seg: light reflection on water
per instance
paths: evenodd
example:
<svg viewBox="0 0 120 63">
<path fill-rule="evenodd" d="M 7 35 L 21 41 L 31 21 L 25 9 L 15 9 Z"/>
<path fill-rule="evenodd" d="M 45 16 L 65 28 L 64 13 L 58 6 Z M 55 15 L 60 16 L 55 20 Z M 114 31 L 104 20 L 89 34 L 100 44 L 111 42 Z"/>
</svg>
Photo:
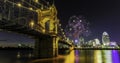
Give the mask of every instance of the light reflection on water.
<svg viewBox="0 0 120 63">
<path fill-rule="evenodd" d="M 102 62 L 107 63 L 112 63 L 112 51 L 110 50 L 103 50 L 103 57 L 104 61 Z"/>
<path fill-rule="evenodd" d="M 94 50 L 94 63 L 102 63 L 102 52 L 100 50 L 96 50 L 95 52 Z"/>
<path fill-rule="evenodd" d="M 120 55 L 119 57 L 120 54 L 118 50 L 95 50 L 97 51 L 93 51 L 95 52 L 94 55 L 94 63 L 120 63 L 120 57 L 119 59 Z"/>
<path fill-rule="evenodd" d="M 33 56 L 31 52 L 19 51 L 0 51 L 0 63 L 120 63 L 120 54 L 119 50 L 75 50 L 71 51 L 69 54 L 59 55 L 58 57 L 54 58 L 38 59 L 33 59 L 32 56 Z"/>
<path fill-rule="evenodd" d="M 75 52 L 73 51 L 71 51 L 69 55 L 66 56 L 65 61 L 64 63 L 74 63 L 76 57 L 75 56 Z"/>
<path fill-rule="evenodd" d="M 120 53 L 116 50 L 112 50 L 112 61 L 113 59 L 112 63 L 120 63 L 120 55 L 119 57 Z"/>
</svg>

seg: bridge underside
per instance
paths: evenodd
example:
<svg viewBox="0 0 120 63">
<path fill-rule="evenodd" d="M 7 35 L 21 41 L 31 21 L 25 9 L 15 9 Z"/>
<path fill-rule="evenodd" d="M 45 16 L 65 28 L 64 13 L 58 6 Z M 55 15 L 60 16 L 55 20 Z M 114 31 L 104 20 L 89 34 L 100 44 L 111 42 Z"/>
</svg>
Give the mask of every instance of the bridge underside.
<svg viewBox="0 0 120 63">
<path fill-rule="evenodd" d="M 9 31 L 20 33 L 31 36 L 35 39 L 35 42 L 34 55 L 36 58 L 41 58 L 56 57 L 58 54 L 58 41 L 56 36 L 52 36 L 48 34 L 44 34 L 37 31 L 28 27 L 14 23 L 15 24 L 11 24 L 6 20 L 1 20 L 0 23 L 0 29 L 4 30 Z"/>
<path fill-rule="evenodd" d="M 65 44 L 61 46 L 67 45 L 67 49 L 68 48 L 72 47 L 72 44 L 70 44 L 64 41 L 60 41 L 60 40 L 58 42 L 58 40 L 58 36 L 54 35 L 56 36 L 53 36 L 49 34 L 44 34 L 38 31 L 35 30 L 37 29 L 33 29 L 27 26 L 18 24 L 14 22 L 3 19 L 1 20 L 0 21 L 0 29 L 2 29 L 8 31 L 17 32 L 18 33 L 27 35 L 33 37 L 35 39 L 35 43 L 34 54 L 36 58 L 41 58 L 56 57 L 58 54 L 58 43 L 59 42 L 60 45 L 60 43 Z"/>
<path fill-rule="evenodd" d="M 32 29 L 29 27 L 18 24 L 7 20 L 2 19 L 1 21 L 0 19 L 0 29 L 6 31 L 10 31 L 19 33 L 31 36 L 38 36 L 42 34 L 42 33 L 39 32 L 34 29 Z"/>
<path fill-rule="evenodd" d="M 9 25 L 9 24 L 6 20 L 2 20 L 1 22 L 0 20 L 0 29 L 4 29 L 3 30 L 15 32 L 27 35 L 32 36 L 35 40 L 34 54 L 35 58 L 45 58 L 56 57 L 58 54 L 58 42 L 60 43 L 65 44 L 69 47 L 68 48 L 72 47 L 72 45 L 66 42 L 62 41 L 59 40 L 59 42 L 58 39 L 58 37 L 57 36 L 53 36 L 48 34 L 44 34 L 37 31 L 26 26 L 20 25 L 15 23 L 11 25 Z"/>
</svg>

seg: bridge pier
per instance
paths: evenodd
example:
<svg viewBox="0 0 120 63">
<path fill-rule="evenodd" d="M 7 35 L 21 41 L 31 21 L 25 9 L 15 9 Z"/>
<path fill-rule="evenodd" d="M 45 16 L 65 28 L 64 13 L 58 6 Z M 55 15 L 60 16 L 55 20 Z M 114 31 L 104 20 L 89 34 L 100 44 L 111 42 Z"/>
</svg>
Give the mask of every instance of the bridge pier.
<svg viewBox="0 0 120 63">
<path fill-rule="evenodd" d="M 34 55 L 36 58 L 49 58 L 58 56 L 58 41 L 56 36 L 44 35 L 42 35 L 38 38 L 36 38 L 35 42 Z"/>
</svg>

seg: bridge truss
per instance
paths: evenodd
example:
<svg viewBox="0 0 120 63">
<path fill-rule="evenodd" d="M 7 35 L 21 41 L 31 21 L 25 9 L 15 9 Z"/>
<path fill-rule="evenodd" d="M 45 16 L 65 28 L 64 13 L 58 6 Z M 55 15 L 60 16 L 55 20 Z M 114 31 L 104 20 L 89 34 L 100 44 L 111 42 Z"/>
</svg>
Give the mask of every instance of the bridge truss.
<svg viewBox="0 0 120 63">
<path fill-rule="evenodd" d="M 29 31 L 33 31 L 41 33 L 50 34 L 57 34 L 57 27 L 59 23 L 59 21 L 57 17 L 57 12 L 55 7 L 54 4 L 50 3 L 52 2 L 47 2 L 44 0 L 43 1 L 41 0 L 42 1 L 36 0 L 0 0 L 0 28 L 6 30 L 13 31 L 28 33 Z"/>
</svg>

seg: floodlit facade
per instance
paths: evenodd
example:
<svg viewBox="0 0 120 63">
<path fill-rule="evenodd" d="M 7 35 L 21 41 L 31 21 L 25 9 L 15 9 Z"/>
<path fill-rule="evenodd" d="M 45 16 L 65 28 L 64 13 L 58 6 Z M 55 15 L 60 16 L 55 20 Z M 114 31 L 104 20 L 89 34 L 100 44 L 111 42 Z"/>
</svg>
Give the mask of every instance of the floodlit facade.
<svg viewBox="0 0 120 63">
<path fill-rule="evenodd" d="M 100 40 L 96 38 L 96 39 L 88 41 L 88 45 L 92 46 L 97 47 L 101 45 Z"/>
<path fill-rule="evenodd" d="M 93 39 L 95 40 L 95 44 L 97 45 L 101 45 L 100 42 L 100 40 L 96 38 L 97 39 Z"/>
<path fill-rule="evenodd" d="M 110 42 L 110 46 L 112 47 L 116 47 L 119 48 L 119 45 L 118 47 L 117 42 L 113 41 L 114 42 Z"/>
<path fill-rule="evenodd" d="M 107 32 L 103 32 L 102 37 L 102 41 L 103 45 L 108 46 L 109 46 L 110 42 L 110 40 L 109 36 Z"/>
</svg>

